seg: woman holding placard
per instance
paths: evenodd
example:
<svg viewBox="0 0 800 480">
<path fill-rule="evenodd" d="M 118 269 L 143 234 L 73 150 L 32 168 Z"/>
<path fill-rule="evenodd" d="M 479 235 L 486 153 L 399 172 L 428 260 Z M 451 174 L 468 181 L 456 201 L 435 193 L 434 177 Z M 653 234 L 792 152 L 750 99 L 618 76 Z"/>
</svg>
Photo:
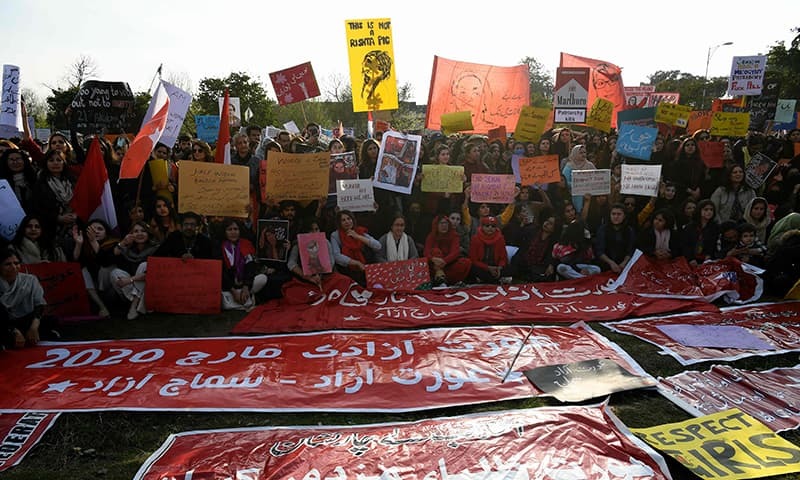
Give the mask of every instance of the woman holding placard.
<svg viewBox="0 0 800 480">
<path fill-rule="evenodd" d="M 366 228 L 358 226 L 355 216 L 348 210 L 340 210 L 337 215 L 337 221 L 338 229 L 331 233 L 330 241 L 332 246 L 335 263 L 339 266 L 342 272 L 362 284 L 365 282 L 365 266 L 368 262 L 367 257 L 375 255 L 381 248 L 381 243 L 368 234 Z"/>
<path fill-rule="evenodd" d="M 588 159 L 586 146 L 582 145 L 575 145 L 571 150 L 562 170 L 562 175 L 570 192 L 572 191 L 572 172 L 578 170 L 594 170 L 597 168 Z M 580 195 L 572 195 L 572 203 L 575 207 L 576 211 L 580 213 L 583 209 L 584 196 Z"/>
</svg>

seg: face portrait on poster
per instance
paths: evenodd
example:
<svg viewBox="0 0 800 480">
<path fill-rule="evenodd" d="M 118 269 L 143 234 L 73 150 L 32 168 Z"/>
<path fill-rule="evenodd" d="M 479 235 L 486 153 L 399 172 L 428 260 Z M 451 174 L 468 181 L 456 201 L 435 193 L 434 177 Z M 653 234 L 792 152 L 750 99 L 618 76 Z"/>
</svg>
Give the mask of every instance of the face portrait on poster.
<svg viewBox="0 0 800 480">
<path fill-rule="evenodd" d="M 407 135 L 392 131 L 388 131 L 383 134 L 373 182 L 374 187 L 406 194 L 410 194 L 417 168 L 421 145 L 421 135 Z"/>
<path fill-rule="evenodd" d="M 287 262 L 290 248 L 289 235 L 289 221 L 280 219 L 260 219 L 258 222 L 258 233 L 257 252 L 259 259 L 268 261 Z"/>
<path fill-rule="evenodd" d="M 308 276 L 312 275 L 328 273 L 332 272 L 332 263 L 329 255 L 327 239 L 323 232 L 315 232 L 313 233 L 299 234 L 297 238 L 298 246 L 298 252 L 300 257 L 303 274 Z"/>
<path fill-rule="evenodd" d="M 238 128 L 242 125 L 241 118 L 240 98 L 236 97 L 229 97 L 229 123 L 230 127 L 234 128 Z M 221 111 L 224 99 L 225 98 L 219 98 L 218 100 L 220 112 L 221 116 Z"/>
<path fill-rule="evenodd" d="M 358 167 L 355 155 L 355 152 L 346 152 L 338 154 L 331 154 L 330 159 L 330 170 L 328 194 L 333 195 L 337 194 L 336 185 L 337 180 L 352 180 L 358 178 Z"/>
</svg>

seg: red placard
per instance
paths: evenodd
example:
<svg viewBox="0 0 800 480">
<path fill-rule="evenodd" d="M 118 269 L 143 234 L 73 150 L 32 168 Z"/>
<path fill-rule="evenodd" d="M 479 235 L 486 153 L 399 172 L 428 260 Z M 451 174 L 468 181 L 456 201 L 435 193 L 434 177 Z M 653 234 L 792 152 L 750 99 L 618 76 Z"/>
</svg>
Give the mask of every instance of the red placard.
<svg viewBox="0 0 800 480">
<path fill-rule="evenodd" d="M 393 423 L 361 426 L 269 427 L 189 432 L 172 435 L 142 466 L 133 480 L 230 479 L 435 479 L 583 479 L 587 480 L 642 479 L 662 480 L 670 477 L 664 459 L 630 433 L 606 406 L 568 406 L 494 412 L 446 418 L 427 419 L 412 423 Z"/>
<path fill-rule="evenodd" d="M 169 313 L 196 314 L 215 314 L 221 311 L 221 288 L 222 270 L 221 261 L 217 260 L 181 259 L 150 256 L 148 260 L 145 288 L 145 302 L 148 310 Z"/>
<path fill-rule="evenodd" d="M 320 95 L 319 89 L 310 61 L 302 64 L 269 74 L 279 105 L 286 105 L 297 102 L 316 97 Z"/>
<path fill-rule="evenodd" d="M 60 318 L 86 316 L 91 314 L 87 293 L 81 270 L 81 264 L 74 262 L 52 262 L 50 263 L 28 264 L 21 265 L 21 272 L 32 274 L 37 277 L 44 290 L 44 296 L 47 303 L 46 313 Z"/>
<path fill-rule="evenodd" d="M 390 290 L 413 290 L 430 281 L 430 273 L 427 262 L 427 258 L 420 258 L 401 261 L 387 262 L 365 265 L 366 280 L 368 288 L 380 288 Z"/>
<path fill-rule="evenodd" d="M 55 422 L 59 414 L 36 412 L 27 412 L 23 413 L 6 413 L 0 414 L 0 473 L 18 464 L 32 447 L 36 445 L 43 435 Z"/>
<path fill-rule="evenodd" d="M 700 154 L 703 161 L 708 168 L 722 168 L 724 161 L 724 144 L 721 142 L 701 141 L 696 143 L 700 151 Z"/>
</svg>

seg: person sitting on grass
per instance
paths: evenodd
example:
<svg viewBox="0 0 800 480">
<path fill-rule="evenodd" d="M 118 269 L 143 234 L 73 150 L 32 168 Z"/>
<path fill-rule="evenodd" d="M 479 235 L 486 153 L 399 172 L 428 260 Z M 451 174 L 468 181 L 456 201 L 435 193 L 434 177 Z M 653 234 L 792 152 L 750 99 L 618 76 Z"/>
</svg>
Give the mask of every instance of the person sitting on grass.
<svg viewBox="0 0 800 480">
<path fill-rule="evenodd" d="M 59 333 L 52 329 L 55 322 L 52 317 L 44 316 L 44 309 L 46 305 L 43 288 L 36 276 L 20 272 L 21 263 L 15 252 L 9 248 L 4 248 L 0 257 L 0 325 L 4 336 L 1 347 L 18 348 L 36 345 L 42 337 L 49 339 L 59 339 Z"/>
<path fill-rule="evenodd" d="M 508 267 L 509 263 L 506 248 L 505 239 L 500 231 L 497 219 L 491 216 L 485 216 L 480 219 L 481 228 L 471 240 L 470 247 L 470 259 L 472 263 L 470 274 L 470 278 L 474 278 L 483 283 L 511 283 L 511 278 Z"/>
<path fill-rule="evenodd" d="M 552 256 L 558 264 L 556 268 L 557 274 L 563 278 L 570 279 L 580 278 L 598 273 L 602 270 L 598 266 L 593 264 L 594 256 L 591 245 L 590 239 L 587 234 L 583 222 L 579 220 L 575 220 L 567 226 L 560 240 L 553 248 Z"/>
</svg>

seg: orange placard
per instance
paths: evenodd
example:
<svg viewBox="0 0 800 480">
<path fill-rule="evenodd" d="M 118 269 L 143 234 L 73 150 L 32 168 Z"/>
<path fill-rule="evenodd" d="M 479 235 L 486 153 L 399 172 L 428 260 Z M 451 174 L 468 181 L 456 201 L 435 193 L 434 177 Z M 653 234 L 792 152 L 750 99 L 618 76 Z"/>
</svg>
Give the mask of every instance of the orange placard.
<svg viewBox="0 0 800 480">
<path fill-rule="evenodd" d="M 559 159 L 558 155 L 545 155 L 533 157 L 524 157 L 519 159 L 519 166 L 521 182 L 524 185 L 543 184 L 556 182 L 560 181 L 559 163 Z"/>
<path fill-rule="evenodd" d="M 711 126 L 712 115 L 712 111 L 692 111 L 689 117 L 686 129 L 687 132 L 691 134 L 699 130 L 710 130 Z"/>
<path fill-rule="evenodd" d="M 722 142 L 702 141 L 697 143 L 701 158 L 708 168 L 721 168 L 724 162 L 724 158 L 723 154 L 724 150 L 724 145 Z"/>
<path fill-rule="evenodd" d="M 145 301 L 147 309 L 159 312 L 183 314 L 216 314 L 221 312 L 221 292 L 222 266 L 220 260 L 181 259 L 175 258 L 156 257 L 150 256 L 148 260 L 145 287 Z"/>
<path fill-rule="evenodd" d="M 507 131 L 505 126 L 501 126 L 496 128 L 490 129 L 488 132 L 488 142 L 490 143 L 494 141 L 494 140 L 498 140 L 502 141 L 504 145 L 507 139 Z"/>
<path fill-rule="evenodd" d="M 596 97 L 603 98 L 614 103 L 614 109 L 611 122 L 612 127 L 616 127 L 617 123 L 616 117 L 618 112 L 626 108 L 623 82 L 621 76 L 621 70 L 618 66 L 606 61 L 577 56 L 561 52 L 560 67 L 587 67 L 591 69 L 590 76 L 590 82 L 588 96 L 588 105 L 594 105 Z"/>
</svg>

